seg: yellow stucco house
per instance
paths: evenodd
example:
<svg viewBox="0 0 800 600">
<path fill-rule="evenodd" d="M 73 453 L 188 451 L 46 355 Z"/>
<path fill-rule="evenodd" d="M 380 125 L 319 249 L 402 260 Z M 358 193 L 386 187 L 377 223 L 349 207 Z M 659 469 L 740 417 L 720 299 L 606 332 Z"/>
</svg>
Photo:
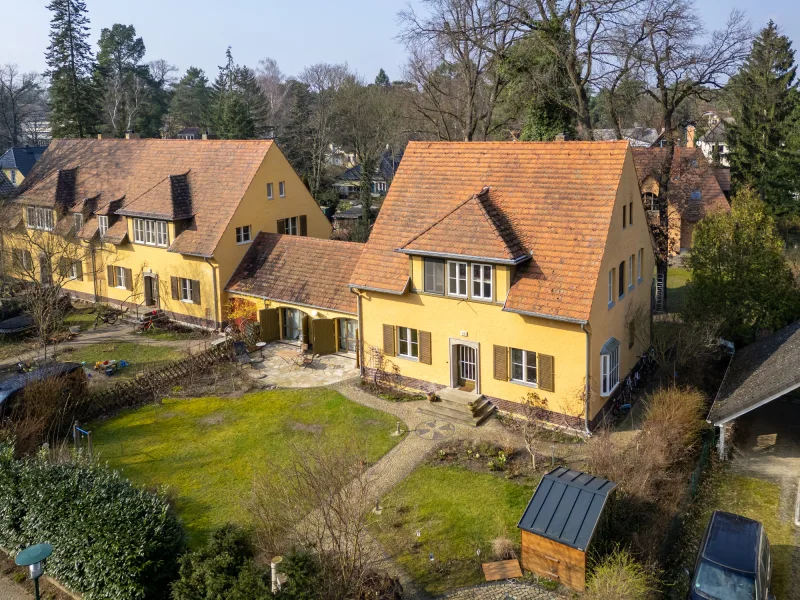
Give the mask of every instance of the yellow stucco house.
<svg viewBox="0 0 800 600">
<path fill-rule="evenodd" d="M 228 295 L 223 288 L 259 232 L 328 238 L 332 227 L 276 144 L 270 140 L 248 141 L 129 139 L 77 140 L 55 140 L 25 180 L 13 202 L 13 218 L 6 218 L 4 238 L 6 269 L 19 270 L 20 264 L 33 265 L 37 277 L 58 271 L 69 275 L 64 287 L 73 297 L 128 307 L 136 311 L 163 310 L 170 319 L 213 329 L 224 321 Z M 80 249 L 64 264 L 47 264 L 30 243 L 31 233 L 43 240 L 52 235 L 68 240 Z"/>
<path fill-rule="evenodd" d="M 11 184 L 15 186 L 20 186 L 35 164 L 41 157 L 48 147 L 44 146 L 13 146 L 0 156 L 0 171 Z"/>
<path fill-rule="evenodd" d="M 531 391 L 547 399 L 548 420 L 581 430 L 593 429 L 625 377 L 646 350 L 647 335 L 634 335 L 631 314 L 635 305 L 650 310 L 654 257 L 632 153 L 626 141 L 530 143 L 480 142 L 457 143 L 411 142 L 349 283 L 358 300 L 363 371 L 368 377 L 376 348 L 398 368 L 403 382 L 410 387 L 489 402 L 501 410 L 518 413 L 521 401 Z"/>
</svg>

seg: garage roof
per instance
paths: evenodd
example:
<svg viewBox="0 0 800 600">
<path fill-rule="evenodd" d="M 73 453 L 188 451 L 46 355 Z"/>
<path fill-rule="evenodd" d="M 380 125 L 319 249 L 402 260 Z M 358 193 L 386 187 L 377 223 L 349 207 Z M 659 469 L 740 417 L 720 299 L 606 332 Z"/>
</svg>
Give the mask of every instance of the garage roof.
<svg viewBox="0 0 800 600">
<path fill-rule="evenodd" d="M 773 400 L 778 398 L 800 386 L 800 320 L 769 336 L 760 339 L 736 352 L 732 358 L 709 414 L 707 420 L 715 425 L 721 425 Z"/>
<path fill-rule="evenodd" d="M 519 528 L 580 550 L 585 551 L 590 543 L 609 493 L 616 488 L 616 484 L 608 480 L 578 471 L 561 467 L 557 467 L 543 477 L 518 525 Z"/>
</svg>

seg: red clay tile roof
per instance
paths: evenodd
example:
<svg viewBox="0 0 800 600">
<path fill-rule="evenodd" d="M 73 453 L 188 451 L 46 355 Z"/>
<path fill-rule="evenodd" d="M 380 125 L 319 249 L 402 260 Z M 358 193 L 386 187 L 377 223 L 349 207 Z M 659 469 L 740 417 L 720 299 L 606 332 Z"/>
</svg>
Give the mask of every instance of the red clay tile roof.
<svg viewBox="0 0 800 600">
<path fill-rule="evenodd" d="M 348 285 L 363 248 L 363 244 L 298 236 L 273 234 L 262 232 L 258 234 L 226 286 L 226 291 L 278 301 L 354 314 L 358 313 L 356 295 L 351 292 Z"/>
<path fill-rule="evenodd" d="M 24 181 L 16 203 L 54 206 L 59 179 L 57 171 L 77 169 L 72 202 L 99 195 L 96 214 L 107 214 L 111 202 L 121 200 L 120 213 L 137 214 L 166 219 L 193 217 L 193 224 L 175 238 L 169 251 L 211 257 L 229 221 L 272 144 L 270 140 L 245 141 L 137 139 L 133 140 L 55 139 Z"/>
<path fill-rule="evenodd" d="M 409 144 L 351 281 L 352 286 L 398 294 L 404 293 L 409 279 L 408 257 L 395 251 L 445 218 L 479 190 L 489 186 L 491 203 L 513 231 L 520 244 L 532 258 L 518 268 L 504 309 L 575 321 L 588 321 L 615 200 L 628 147 L 625 141 L 608 142 L 413 142 Z M 483 246 L 476 248 L 474 254 L 481 255 Z"/>
<path fill-rule="evenodd" d="M 669 194 L 669 203 L 676 207 L 683 218 L 690 222 L 697 222 L 705 216 L 717 211 L 730 211 L 730 206 L 709 162 L 698 148 L 675 147 Z M 666 167 L 668 148 L 633 148 L 632 150 L 640 184 L 650 175 L 659 182 L 661 174 Z"/>
<path fill-rule="evenodd" d="M 479 193 L 473 195 L 440 220 L 402 246 L 400 251 L 409 254 L 434 255 L 445 255 L 453 257 L 477 257 L 515 264 L 530 257 L 515 233 L 512 225 L 490 199 L 490 188 L 486 188 Z"/>
<path fill-rule="evenodd" d="M 730 192 L 731 188 L 731 172 L 729 167 L 714 167 L 713 170 L 716 178 L 722 190 L 726 193 Z"/>
</svg>

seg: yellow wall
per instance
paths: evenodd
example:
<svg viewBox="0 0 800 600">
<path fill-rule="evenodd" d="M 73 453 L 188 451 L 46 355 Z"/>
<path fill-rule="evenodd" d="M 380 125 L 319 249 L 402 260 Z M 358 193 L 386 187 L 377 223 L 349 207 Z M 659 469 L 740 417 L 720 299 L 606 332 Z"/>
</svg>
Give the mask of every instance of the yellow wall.
<svg viewBox="0 0 800 600">
<path fill-rule="evenodd" d="M 19 186 L 23 182 L 25 178 L 21 172 L 17 169 L 3 169 L 3 173 L 9 180 L 13 182 L 15 186 Z M 15 174 L 16 178 L 12 181 L 12 170 Z"/>
<path fill-rule="evenodd" d="M 600 351 L 611 336 L 620 341 L 620 380 L 624 379 L 648 345 L 636 344 L 629 349 L 628 323 L 631 317 L 632 306 L 643 305 L 649 316 L 651 292 L 655 260 L 644 208 L 641 200 L 630 150 L 624 165 L 622 180 L 617 195 L 617 199 L 609 229 L 605 252 L 602 261 L 588 327 L 591 333 L 590 351 L 591 391 L 590 418 L 599 411 L 608 398 L 600 395 Z M 638 281 L 634 272 L 635 284 L 633 290 L 628 289 L 626 278 L 626 292 L 624 298 L 618 299 L 618 280 L 614 280 L 614 307 L 608 308 L 608 272 L 613 267 L 619 269 L 619 263 L 624 260 L 627 264 L 630 254 L 635 256 L 640 248 L 644 249 L 644 260 L 642 266 L 642 280 Z M 622 228 L 622 214 L 623 206 L 632 202 L 634 209 L 634 226 Z M 649 338 L 649 332 L 642 336 L 637 334 L 637 339 Z"/>
</svg>

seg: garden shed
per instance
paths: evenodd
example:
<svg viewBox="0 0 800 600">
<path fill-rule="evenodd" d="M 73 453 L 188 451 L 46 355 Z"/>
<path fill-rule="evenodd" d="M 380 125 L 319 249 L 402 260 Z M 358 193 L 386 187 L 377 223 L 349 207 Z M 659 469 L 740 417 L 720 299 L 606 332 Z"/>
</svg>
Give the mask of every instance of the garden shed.
<svg viewBox="0 0 800 600">
<path fill-rule="evenodd" d="M 544 476 L 538 486 L 518 525 L 521 530 L 521 557 L 522 567 L 541 576 L 553 579 L 574 590 L 581 591 L 585 589 L 587 551 L 603 520 L 603 513 L 616 486 L 613 482 L 578 471 L 558 466 Z"/>
</svg>

